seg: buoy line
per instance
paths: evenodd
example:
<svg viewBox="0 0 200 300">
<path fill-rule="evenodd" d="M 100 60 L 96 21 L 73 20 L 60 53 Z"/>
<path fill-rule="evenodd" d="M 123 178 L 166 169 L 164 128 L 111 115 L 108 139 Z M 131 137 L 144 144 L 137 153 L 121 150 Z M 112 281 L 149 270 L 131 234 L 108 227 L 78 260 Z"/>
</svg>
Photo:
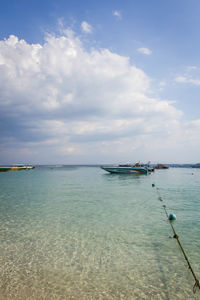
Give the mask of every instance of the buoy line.
<svg viewBox="0 0 200 300">
<path fill-rule="evenodd" d="M 176 215 L 172 214 L 168 214 L 166 207 L 166 205 L 164 205 L 162 206 L 164 210 L 167 217 L 168 221 L 171 226 L 174 236 L 172 237 L 176 239 L 179 246 L 187 263 L 190 270 L 194 278 L 195 282 L 194 286 L 193 287 L 193 294 L 194 292 L 195 294 L 198 287 L 200 291 L 200 283 L 191 265 L 187 256 L 179 239 L 179 237 L 175 230 L 173 225 L 173 221 L 176 220 Z M 162 202 L 163 200 L 160 194 L 159 190 L 160 189 L 156 187 L 156 190 L 158 195 L 158 199 Z M 152 184 L 152 187 L 155 187 L 155 184 Z"/>
</svg>

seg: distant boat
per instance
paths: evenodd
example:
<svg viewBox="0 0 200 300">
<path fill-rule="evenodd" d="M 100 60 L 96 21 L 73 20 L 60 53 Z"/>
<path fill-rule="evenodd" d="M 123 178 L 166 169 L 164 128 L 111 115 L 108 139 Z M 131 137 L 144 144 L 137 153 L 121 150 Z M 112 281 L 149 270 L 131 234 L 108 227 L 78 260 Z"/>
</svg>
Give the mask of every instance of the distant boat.
<svg viewBox="0 0 200 300">
<path fill-rule="evenodd" d="M 14 171 L 25 170 L 30 170 L 35 168 L 35 167 L 31 165 L 26 165 L 28 166 L 24 165 L 19 165 L 14 166 L 0 166 L 0 172 Z"/>
<path fill-rule="evenodd" d="M 157 164 L 157 166 L 156 164 L 154 168 L 157 169 L 168 169 L 169 167 L 163 164 Z"/>
<path fill-rule="evenodd" d="M 195 164 L 191 165 L 192 168 L 200 168 L 200 163 Z"/>
<path fill-rule="evenodd" d="M 109 166 L 101 166 L 102 169 L 110 173 L 125 174 L 149 174 L 147 173 L 152 171 L 152 170 L 146 166 L 142 166 L 138 163 L 134 165 L 124 164 L 126 165 Z"/>
</svg>

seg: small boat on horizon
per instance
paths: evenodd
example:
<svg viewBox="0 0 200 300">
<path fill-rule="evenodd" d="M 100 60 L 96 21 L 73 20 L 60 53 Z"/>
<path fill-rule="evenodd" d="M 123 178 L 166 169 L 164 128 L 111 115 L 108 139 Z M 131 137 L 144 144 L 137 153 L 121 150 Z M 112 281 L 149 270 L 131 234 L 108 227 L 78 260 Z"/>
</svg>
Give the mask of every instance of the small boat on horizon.
<svg viewBox="0 0 200 300">
<path fill-rule="evenodd" d="M 35 166 L 29 165 L 15 165 L 13 166 L 0 166 L 0 172 L 14 171 L 25 170 L 30 170 L 35 168 Z"/>
<path fill-rule="evenodd" d="M 169 166 L 162 164 L 158 164 L 153 167 L 156 169 L 168 169 L 169 167 Z"/>
<path fill-rule="evenodd" d="M 138 163 L 134 164 L 136 165 L 125 164 L 121 164 L 116 166 L 113 165 L 109 166 L 101 166 L 102 169 L 110 173 L 123 174 L 148 174 L 148 173 L 153 171 L 153 169 L 148 166 L 142 165 L 141 165 Z"/>
<path fill-rule="evenodd" d="M 192 168 L 200 168 L 200 163 L 195 164 L 191 165 Z"/>
</svg>

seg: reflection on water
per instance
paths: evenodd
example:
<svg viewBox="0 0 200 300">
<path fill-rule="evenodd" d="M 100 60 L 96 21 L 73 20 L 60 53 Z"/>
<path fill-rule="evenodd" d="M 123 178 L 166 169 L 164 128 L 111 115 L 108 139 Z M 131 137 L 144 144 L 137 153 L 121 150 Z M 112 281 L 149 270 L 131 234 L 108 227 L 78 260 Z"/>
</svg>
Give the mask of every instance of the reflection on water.
<svg viewBox="0 0 200 300">
<path fill-rule="evenodd" d="M 136 183 L 143 182 L 143 178 L 141 177 L 152 176 L 150 175 L 145 175 L 141 174 L 143 175 L 137 174 L 116 174 L 110 173 L 106 173 L 102 175 L 107 179 L 105 180 L 113 181 L 117 181 L 115 180 L 122 181 L 129 183 L 127 184 L 132 183 L 133 179 Z"/>
</svg>

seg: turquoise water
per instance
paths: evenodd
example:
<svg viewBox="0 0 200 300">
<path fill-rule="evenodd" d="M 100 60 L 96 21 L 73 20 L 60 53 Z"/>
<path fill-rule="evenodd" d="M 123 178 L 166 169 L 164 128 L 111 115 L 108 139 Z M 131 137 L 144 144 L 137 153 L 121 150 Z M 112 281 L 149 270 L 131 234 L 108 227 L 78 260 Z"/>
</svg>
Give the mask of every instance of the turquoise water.
<svg viewBox="0 0 200 300">
<path fill-rule="evenodd" d="M 20 171 L 0 173 L 0 299 L 18 299 L 22 300 L 27 299 L 139 299 L 200 299 L 200 293 L 193 294 L 192 289 L 194 282 L 175 239 L 171 238 L 172 232 L 164 211 L 161 205 L 166 204 L 169 213 L 174 212 L 177 217 L 175 228 L 198 278 L 200 277 L 200 169 L 172 168 L 165 170 L 157 170 L 150 175 L 125 175 L 109 174 L 97 167 L 69 167 L 67 168 L 38 168 L 28 171 Z M 164 202 L 158 201 L 157 186 Z M 152 188 L 152 182 L 156 184 L 156 188 Z"/>
</svg>

